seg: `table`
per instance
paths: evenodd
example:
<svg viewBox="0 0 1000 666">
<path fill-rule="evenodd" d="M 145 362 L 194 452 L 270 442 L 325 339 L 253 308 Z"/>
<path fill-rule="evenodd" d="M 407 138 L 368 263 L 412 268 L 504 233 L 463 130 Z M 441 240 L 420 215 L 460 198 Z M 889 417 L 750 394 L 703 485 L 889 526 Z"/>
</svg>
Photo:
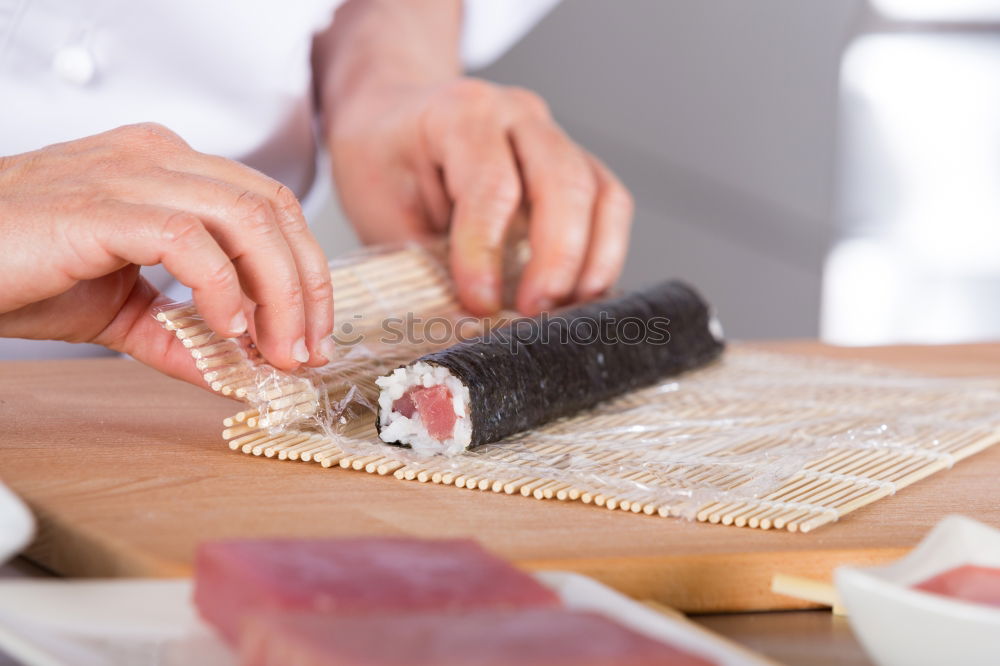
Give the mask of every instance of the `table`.
<svg viewBox="0 0 1000 666">
<path fill-rule="evenodd" d="M 26 498 L 42 522 L 41 536 L 29 555 L 65 575 L 184 575 L 196 540 L 229 535 L 281 533 L 320 537 L 342 529 L 371 534 L 396 533 L 441 536 L 474 535 L 496 551 L 527 565 L 581 570 L 638 597 L 653 596 L 668 604 L 674 591 L 669 584 L 709 562 L 723 573 L 730 562 L 749 562 L 753 578 L 706 579 L 703 610 L 721 610 L 711 591 L 741 583 L 749 590 L 746 602 L 770 603 L 765 587 L 775 556 L 785 557 L 786 572 L 823 577 L 837 561 L 881 561 L 904 553 L 940 515 L 962 509 L 1000 525 L 1000 507 L 991 494 L 974 491 L 991 483 L 1000 471 L 1000 446 L 948 472 L 962 477 L 962 483 L 948 483 L 942 474 L 855 514 L 849 521 L 817 531 L 814 542 L 803 542 L 801 535 L 750 533 L 737 546 L 725 543 L 729 528 L 672 521 L 666 530 L 645 516 L 617 516 L 589 506 L 545 506 L 535 501 L 433 487 L 246 458 L 225 451 L 217 438 L 219 420 L 233 411 L 232 403 L 158 376 L 135 363 L 117 360 L 9 363 L 0 365 L 0 405 L 8 422 L 0 457 L 4 478 Z M 866 663 L 844 624 L 822 612 L 702 615 L 702 624 L 788 663 Z M 844 349 L 800 341 L 760 345 L 770 350 L 869 360 L 920 371 L 956 375 L 1000 375 L 1000 344 Z M 873 544 L 866 526 L 877 526 L 881 542 Z M 790 554 L 812 547 L 808 563 Z M 458 500 L 465 514 L 454 511 Z"/>
</svg>

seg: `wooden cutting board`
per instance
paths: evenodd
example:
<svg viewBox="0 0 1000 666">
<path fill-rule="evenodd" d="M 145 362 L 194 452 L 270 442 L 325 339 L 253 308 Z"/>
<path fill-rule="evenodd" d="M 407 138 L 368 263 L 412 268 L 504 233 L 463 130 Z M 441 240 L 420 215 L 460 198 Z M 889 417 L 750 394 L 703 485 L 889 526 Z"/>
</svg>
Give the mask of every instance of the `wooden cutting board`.
<svg viewBox="0 0 1000 666">
<path fill-rule="evenodd" d="M 769 593 L 770 576 L 776 572 L 826 579 L 838 564 L 883 562 L 900 556 L 943 516 L 958 511 L 1000 527 L 1000 447 L 995 447 L 816 532 L 805 534 L 752 530 L 614 512 L 588 505 L 537 500 L 412 482 L 295 462 L 280 462 L 233 453 L 219 440 L 220 420 L 233 412 L 234 402 L 164 377 L 130 360 L 91 360 L 0 363 L 0 410 L 5 426 L 0 437 L 0 477 L 26 499 L 40 521 L 40 532 L 27 557 L 57 573 L 70 576 L 187 576 L 196 543 L 208 539 L 255 536 L 413 535 L 423 537 L 473 537 L 500 554 L 528 567 L 572 570 L 587 574 L 638 598 L 651 598 L 689 612 L 802 608 L 804 604 Z M 769 344 L 770 349 L 883 362 L 899 367 L 943 374 L 1000 376 L 1000 345 L 839 349 L 808 342 Z"/>
</svg>

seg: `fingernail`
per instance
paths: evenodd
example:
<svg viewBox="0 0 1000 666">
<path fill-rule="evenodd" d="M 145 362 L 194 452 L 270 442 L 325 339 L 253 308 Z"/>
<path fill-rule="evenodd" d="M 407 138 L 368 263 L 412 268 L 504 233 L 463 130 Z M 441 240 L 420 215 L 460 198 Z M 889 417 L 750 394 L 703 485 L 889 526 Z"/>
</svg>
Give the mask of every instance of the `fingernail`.
<svg viewBox="0 0 1000 666">
<path fill-rule="evenodd" d="M 324 337 L 319 345 L 319 354 L 329 361 L 334 360 L 337 350 L 336 343 L 329 337 Z"/>
<path fill-rule="evenodd" d="M 547 312 L 553 309 L 555 304 L 553 300 L 547 297 L 542 297 L 536 301 L 536 308 L 541 312 Z"/>
<path fill-rule="evenodd" d="M 229 329 L 234 335 L 241 335 L 247 330 L 248 324 L 246 316 L 243 312 L 239 312 L 232 320 Z"/>
<path fill-rule="evenodd" d="M 577 293 L 583 298 L 589 300 L 602 295 L 608 288 L 601 283 L 592 282 L 590 283 L 585 283 L 579 286 Z"/>
<path fill-rule="evenodd" d="M 478 282 L 472 286 L 470 290 L 474 293 L 475 298 L 481 303 L 486 304 L 492 303 L 496 298 L 496 290 L 492 283 L 486 282 Z"/>
<path fill-rule="evenodd" d="M 299 363 L 306 363 L 309 359 L 309 353 L 304 338 L 301 338 L 296 341 L 292 347 L 292 358 Z"/>
</svg>

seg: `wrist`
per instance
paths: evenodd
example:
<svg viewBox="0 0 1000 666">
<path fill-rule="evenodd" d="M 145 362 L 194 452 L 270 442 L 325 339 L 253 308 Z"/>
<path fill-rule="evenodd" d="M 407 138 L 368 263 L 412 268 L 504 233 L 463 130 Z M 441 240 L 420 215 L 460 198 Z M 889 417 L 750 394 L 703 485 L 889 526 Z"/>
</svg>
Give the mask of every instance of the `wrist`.
<svg viewBox="0 0 1000 666">
<path fill-rule="evenodd" d="M 344 119 L 380 110 L 385 102 L 453 80 L 462 73 L 459 51 L 461 0 L 348 0 L 338 11 L 330 29 L 317 37 L 314 50 L 314 66 L 317 73 L 318 100 L 322 110 L 324 129 L 331 133 L 344 124 Z"/>
</svg>

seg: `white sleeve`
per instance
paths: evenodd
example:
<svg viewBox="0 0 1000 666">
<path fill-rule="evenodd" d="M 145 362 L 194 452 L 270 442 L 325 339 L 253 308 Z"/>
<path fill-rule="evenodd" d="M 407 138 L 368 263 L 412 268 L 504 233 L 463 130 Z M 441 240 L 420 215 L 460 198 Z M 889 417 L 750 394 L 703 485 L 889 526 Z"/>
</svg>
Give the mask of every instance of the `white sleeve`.
<svg viewBox="0 0 1000 666">
<path fill-rule="evenodd" d="M 527 33 L 557 4 L 560 0 L 464 0 L 464 8 L 461 47 L 462 62 L 467 70 L 476 70 L 490 65 Z"/>
</svg>

